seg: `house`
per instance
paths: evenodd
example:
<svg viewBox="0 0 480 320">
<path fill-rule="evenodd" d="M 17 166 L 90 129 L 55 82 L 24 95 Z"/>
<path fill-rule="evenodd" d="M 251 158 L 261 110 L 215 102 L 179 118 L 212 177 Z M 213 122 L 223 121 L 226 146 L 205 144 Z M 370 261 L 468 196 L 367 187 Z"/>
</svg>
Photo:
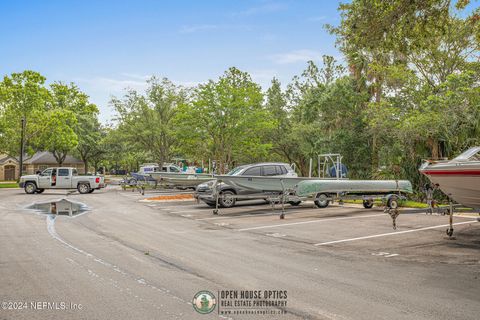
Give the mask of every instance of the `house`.
<svg viewBox="0 0 480 320">
<path fill-rule="evenodd" d="M 19 164 L 17 160 L 13 157 L 12 157 L 5 155 L 1 155 L 0 153 L 0 181 L 6 180 L 11 181 L 12 181 L 16 180 L 19 176 Z"/>
<path fill-rule="evenodd" d="M 35 153 L 33 156 L 24 160 L 23 169 L 23 174 L 34 174 L 38 171 L 42 171 L 49 167 L 58 166 L 57 162 L 52 153 L 46 151 Z M 5 180 L 17 180 L 19 176 L 19 163 L 16 158 L 4 155 L 0 155 L 0 181 Z M 62 165 L 65 167 L 75 167 L 80 174 L 84 174 L 84 162 L 72 156 L 67 155 Z"/>
</svg>

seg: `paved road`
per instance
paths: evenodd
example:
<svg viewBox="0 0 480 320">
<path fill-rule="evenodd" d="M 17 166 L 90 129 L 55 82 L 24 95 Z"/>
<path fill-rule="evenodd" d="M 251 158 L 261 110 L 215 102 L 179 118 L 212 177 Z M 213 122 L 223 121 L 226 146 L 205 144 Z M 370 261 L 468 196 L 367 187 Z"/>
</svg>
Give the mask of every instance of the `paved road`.
<svg viewBox="0 0 480 320">
<path fill-rule="evenodd" d="M 192 309 L 192 296 L 201 289 L 217 293 L 221 290 L 288 290 L 286 315 L 264 316 L 233 315 L 235 319 L 477 319 L 480 312 L 480 224 L 475 221 L 456 226 L 457 240 L 447 240 L 443 237 L 444 227 L 418 232 L 329 245 L 314 246 L 324 240 L 391 232 L 390 221 L 377 210 L 359 212 L 353 208 L 331 208 L 323 218 L 309 208 L 300 208 L 280 223 L 293 223 L 285 228 L 274 226 L 281 221 L 264 207 L 241 207 L 223 217 L 213 217 L 206 207 L 183 203 L 156 204 L 139 202 L 139 195 L 113 189 L 86 195 L 69 194 L 68 199 L 85 203 L 91 210 L 75 218 L 47 216 L 26 211 L 25 206 L 36 201 L 47 201 L 66 197 L 58 192 L 46 192 L 41 195 L 27 196 L 20 190 L 0 190 L 0 300 L 8 302 L 28 302 L 24 310 L 0 310 L 0 319 L 201 319 L 228 318 L 215 312 L 202 316 Z M 442 224 L 438 218 L 412 215 L 398 222 L 409 225 Z M 317 224 L 314 219 L 331 219 Z M 30 302 L 36 302 L 37 310 L 33 310 Z M 253 216 L 261 209 L 263 215 Z"/>
</svg>

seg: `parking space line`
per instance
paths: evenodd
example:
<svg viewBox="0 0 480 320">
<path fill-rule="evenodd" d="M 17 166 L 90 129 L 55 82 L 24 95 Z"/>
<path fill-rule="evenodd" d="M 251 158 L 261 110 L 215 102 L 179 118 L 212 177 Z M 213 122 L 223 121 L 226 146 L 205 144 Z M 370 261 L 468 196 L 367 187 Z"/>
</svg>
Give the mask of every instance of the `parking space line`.
<svg viewBox="0 0 480 320">
<path fill-rule="evenodd" d="M 197 221 L 211 220 L 224 219 L 229 219 L 246 217 L 257 216 L 261 216 L 276 215 L 280 215 L 277 213 L 260 213 L 256 214 L 246 214 L 238 216 L 219 216 L 206 218 L 194 219 Z"/>
<path fill-rule="evenodd" d="M 200 211 L 198 210 L 184 210 L 180 211 L 169 211 L 169 213 L 174 214 L 189 213 L 197 213 Z"/>
<path fill-rule="evenodd" d="M 245 231 L 263 229 L 279 227 L 297 225 L 312 223 L 316 223 L 332 221 L 337 220 L 344 220 L 355 219 L 368 218 L 372 217 L 385 216 L 385 215 L 386 214 L 383 213 L 379 214 L 365 215 L 359 216 L 339 217 L 333 218 L 329 218 L 313 220 L 299 222 L 289 223 L 271 225 L 254 227 L 248 228 L 238 229 L 238 231 Z"/>
<path fill-rule="evenodd" d="M 367 236 L 338 240 L 325 242 L 314 244 L 316 246 L 320 246 L 339 243 L 355 241 L 367 239 L 387 236 L 403 234 L 408 233 L 421 231 L 440 228 L 448 227 L 449 225 L 450 224 L 445 224 L 443 225 L 439 225 L 421 228 L 409 230 L 400 231 L 388 233 L 379 234 Z M 452 225 L 458 225 L 475 223 L 479 221 L 466 221 L 464 222 L 455 223 Z"/>
<path fill-rule="evenodd" d="M 205 218 L 195 219 L 197 221 L 209 220 L 226 219 L 231 219 L 247 217 L 263 216 L 267 216 L 274 215 L 279 216 L 281 213 L 281 211 L 276 211 L 274 212 L 262 213 L 258 213 L 242 214 L 235 216 L 221 216 Z M 293 211 L 285 211 L 286 216 L 287 215 L 295 213 L 300 213 L 307 212 L 304 210 L 297 210 Z"/>
</svg>

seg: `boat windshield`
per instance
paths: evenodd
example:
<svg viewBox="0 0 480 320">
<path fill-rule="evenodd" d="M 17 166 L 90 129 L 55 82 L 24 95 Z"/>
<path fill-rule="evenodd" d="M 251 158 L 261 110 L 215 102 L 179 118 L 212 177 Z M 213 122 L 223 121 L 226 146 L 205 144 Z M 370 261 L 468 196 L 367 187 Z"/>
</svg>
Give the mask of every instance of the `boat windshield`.
<svg viewBox="0 0 480 320">
<path fill-rule="evenodd" d="M 234 168 L 234 169 L 227 173 L 227 175 L 237 175 L 240 171 L 246 167 L 247 166 L 241 166 Z"/>
<path fill-rule="evenodd" d="M 480 161 L 480 147 L 472 147 L 455 158 L 452 160 L 457 161 Z"/>
</svg>

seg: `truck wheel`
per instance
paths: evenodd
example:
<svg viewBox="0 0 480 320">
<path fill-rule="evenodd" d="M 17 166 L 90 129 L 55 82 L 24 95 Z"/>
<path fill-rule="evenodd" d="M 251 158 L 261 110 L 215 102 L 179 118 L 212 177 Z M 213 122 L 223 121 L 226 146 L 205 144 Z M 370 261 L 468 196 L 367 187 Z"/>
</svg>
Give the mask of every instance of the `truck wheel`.
<svg viewBox="0 0 480 320">
<path fill-rule="evenodd" d="M 77 190 L 80 192 L 78 193 L 84 194 L 89 193 L 90 189 L 90 188 L 89 184 L 85 183 L 80 183 L 79 185 L 78 183 Z"/>
<path fill-rule="evenodd" d="M 371 199 L 367 199 L 369 200 L 363 200 L 363 204 L 364 208 L 369 209 L 373 207 L 374 203 L 375 202 Z"/>
<path fill-rule="evenodd" d="M 27 182 L 25 185 L 24 189 L 27 194 L 32 194 L 36 193 L 37 189 L 36 185 L 34 184 L 36 183 L 31 182 Z"/>
<path fill-rule="evenodd" d="M 44 192 L 46 190 L 44 189 L 38 189 L 37 188 L 36 193 L 40 194 Z"/>
<path fill-rule="evenodd" d="M 225 208 L 229 208 L 235 206 L 235 203 L 236 201 L 234 197 L 235 193 L 229 190 L 228 190 L 221 192 L 222 198 L 219 199 L 219 203 L 221 207 Z"/>
<path fill-rule="evenodd" d="M 324 193 L 320 194 L 317 194 L 314 201 L 315 205 L 320 208 L 325 208 L 329 206 L 330 200 L 328 200 L 328 195 Z"/>
</svg>

